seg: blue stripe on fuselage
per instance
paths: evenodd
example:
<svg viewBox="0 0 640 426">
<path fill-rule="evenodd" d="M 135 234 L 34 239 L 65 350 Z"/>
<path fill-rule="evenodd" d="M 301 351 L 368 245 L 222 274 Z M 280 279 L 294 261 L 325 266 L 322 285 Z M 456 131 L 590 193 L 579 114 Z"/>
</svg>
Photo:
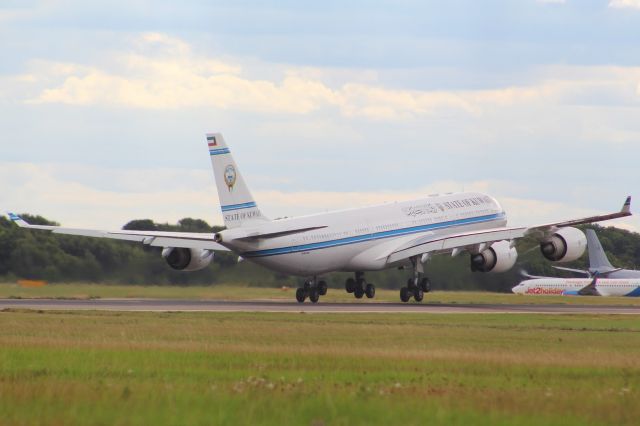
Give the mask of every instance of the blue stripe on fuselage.
<svg viewBox="0 0 640 426">
<path fill-rule="evenodd" d="M 248 202 L 246 203 L 231 205 L 221 206 L 222 213 L 223 212 L 225 212 L 235 210 L 251 208 L 257 207 L 256 203 L 254 202 Z"/>
<path fill-rule="evenodd" d="M 412 227 L 363 235 L 358 236 L 301 245 L 270 249 L 246 252 L 240 255 L 245 258 L 256 257 L 261 257 L 315 250 L 357 243 L 374 240 L 410 234 L 432 230 L 471 224 L 492 221 L 505 218 L 504 212 L 499 214 L 495 214 L 464 219 L 455 220 L 433 224 Z"/>
</svg>

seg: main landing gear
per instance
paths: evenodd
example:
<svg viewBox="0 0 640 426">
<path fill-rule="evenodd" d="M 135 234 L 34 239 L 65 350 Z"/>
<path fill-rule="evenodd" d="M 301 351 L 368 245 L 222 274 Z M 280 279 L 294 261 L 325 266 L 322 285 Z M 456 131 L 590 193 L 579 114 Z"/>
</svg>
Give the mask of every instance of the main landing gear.
<svg viewBox="0 0 640 426">
<path fill-rule="evenodd" d="M 303 303 L 306 300 L 307 296 L 312 303 L 316 303 L 319 301 L 319 297 L 327 294 L 328 287 L 325 281 L 317 281 L 316 277 L 313 277 L 313 279 L 307 280 L 302 287 L 296 290 L 296 299 L 299 303 Z"/>
<path fill-rule="evenodd" d="M 424 269 L 422 264 L 417 257 L 413 257 L 410 259 L 412 263 L 413 278 L 409 278 L 407 282 L 407 286 L 400 289 L 400 298 L 402 302 L 406 303 L 413 297 L 416 302 L 422 302 L 425 293 L 428 293 L 431 289 L 431 285 L 430 280 L 426 277 L 424 277 Z"/>
<path fill-rule="evenodd" d="M 356 298 L 361 299 L 365 294 L 369 299 L 374 298 L 376 289 L 374 284 L 366 282 L 363 272 L 355 272 L 355 278 L 348 278 L 345 282 L 345 288 L 348 293 L 353 293 Z"/>
</svg>

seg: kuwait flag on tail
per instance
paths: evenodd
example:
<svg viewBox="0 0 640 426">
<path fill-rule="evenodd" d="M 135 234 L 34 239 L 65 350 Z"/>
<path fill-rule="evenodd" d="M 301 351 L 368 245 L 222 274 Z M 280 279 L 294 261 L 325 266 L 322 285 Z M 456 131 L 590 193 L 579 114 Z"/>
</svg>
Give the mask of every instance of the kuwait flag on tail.
<svg viewBox="0 0 640 426">
<path fill-rule="evenodd" d="M 211 149 L 211 147 L 215 147 L 217 146 L 217 142 L 215 136 L 207 136 L 207 139 L 208 145 Z"/>
</svg>

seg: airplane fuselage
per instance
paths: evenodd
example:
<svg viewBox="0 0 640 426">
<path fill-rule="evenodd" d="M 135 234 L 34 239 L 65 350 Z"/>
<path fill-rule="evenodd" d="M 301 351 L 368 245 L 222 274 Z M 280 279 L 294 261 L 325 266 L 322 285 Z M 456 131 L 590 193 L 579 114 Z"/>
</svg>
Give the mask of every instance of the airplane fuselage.
<svg viewBox="0 0 640 426">
<path fill-rule="evenodd" d="M 516 294 L 537 295 L 578 295 L 580 290 L 588 286 L 593 280 L 593 278 L 537 278 L 523 281 L 511 290 Z M 600 296 L 617 296 L 640 297 L 640 278 L 630 279 L 612 279 L 605 278 L 596 280 L 595 289 Z"/>
<path fill-rule="evenodd" d="M 239 237 L 249 235 L 253 232 L 262 234 L 282 232 L 286 233 L 287 229 L 318 228 L 305 232 L 264 239 L 233 239 L 221 243 L 244 258 L 274 270 L 293 275 L 310 276 L 336 271 L 354 271 L 377 270 L 397 266 L 387 260 L 389 252 L 403 243 L 424 235 L 436 237 L 461 232 L 506 227 L 507 217 L 499 203 L 490 196 L 475 192 L 432 196 L 422 199 L 381 205 L 271 221 L 250 229 L 243 229 Z"/>
</svg>

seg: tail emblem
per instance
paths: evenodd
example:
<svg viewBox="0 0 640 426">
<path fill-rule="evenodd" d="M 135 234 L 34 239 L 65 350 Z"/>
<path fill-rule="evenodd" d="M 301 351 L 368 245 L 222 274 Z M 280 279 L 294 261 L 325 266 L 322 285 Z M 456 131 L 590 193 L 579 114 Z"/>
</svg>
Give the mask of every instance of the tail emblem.
<svg viewBox="0 0 640 426">
<path fill-rule="evenodd" d="M 217 146 L 217 142 L 215 136 L 208 136 L 207 139 L 208 144 L 209 148 L 215 147 Z"/>
<path fill-rule="evenodd" d="M 231 165 L 227 165 L 224 171 L 224 179 L 229 191 L 230 192 L 231 192 L 236 181 L 236 172 L 235 168 Z"/>
</svg>

